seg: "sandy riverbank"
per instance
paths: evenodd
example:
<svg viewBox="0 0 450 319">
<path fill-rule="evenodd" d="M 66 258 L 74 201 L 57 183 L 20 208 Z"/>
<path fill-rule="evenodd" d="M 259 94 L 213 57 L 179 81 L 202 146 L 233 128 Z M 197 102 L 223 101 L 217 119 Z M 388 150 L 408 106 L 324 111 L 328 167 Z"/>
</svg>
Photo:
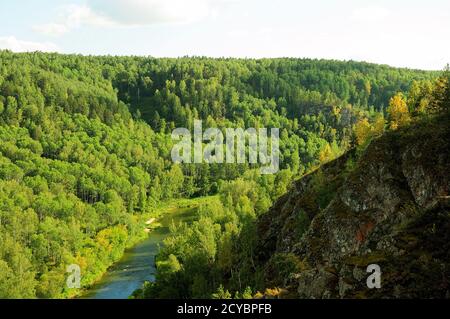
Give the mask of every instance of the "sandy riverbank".
<svg viewBox="0 0 450 319">
<path fill-rule="evenodd" d="M 152 224 L 156 221 L 156 218 L 152 218 L 150 219 L 145 223 L 147 227 L 144 229 L 145 232 L 148 233 L 150 232 L 150 228 L 148 228 L 148 226 L 150 226 Z"/>
</svg>

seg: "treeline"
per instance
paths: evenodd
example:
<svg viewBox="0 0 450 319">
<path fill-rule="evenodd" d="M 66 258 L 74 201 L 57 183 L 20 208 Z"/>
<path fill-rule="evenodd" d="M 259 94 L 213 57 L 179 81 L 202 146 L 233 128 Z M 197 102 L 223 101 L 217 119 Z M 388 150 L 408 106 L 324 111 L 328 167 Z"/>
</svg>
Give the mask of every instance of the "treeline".
<svg viewBox="0 0 450 319">
<path fill-rule="evenodd" d="M 159 202 L 167 199 L 221 193 L 224 199 L 212 221 L 229 230 L 225 237 L 233 238 L 245 228 L 241 221 L 252 220 L 267 209 L 273 200 L 285 192 L 292 178 L 298 176 L 339 155 L 355 142 L 351 127 L 362 118 L 368 118 L 371 125 L 380 110 L 384 110 L 394 92 L 407 90 L 414 81 L 431 81 L 435 73 L 392 68 L 362 63 L 289 59 L 251 60 L 194 58 L 162 59 L 127 57 L 92 57 L 37 53 L 17 54 L 0 50 L 0 297 L 9 298 L 32 297 L 67 297 L 77 292 L 66 290 L 66 265 L 77 264 L 82 268 L 82 287 L 88 287 L 121 255 L 125 247 L 143 236 L 141 216 Z M 204 127 L 280 127 L 282 171 L 278 175 L 261 177 L 247 164 L 173 166 L 170 158 L 172 143 L 170 136 L 171 129 L 178 126 L 190 127 L 196 118 L 205 120 Z M 215 238 L 221 237 L 222 231 L 215 225 Z M 202 220 L 200 227 L 206 231 L 207 220 Z M 214 263 L 214 258 L 208 258 L 206 263 Z M 216 251 L 232 251 L 222 247 Z M 242 190 L 236 195 L 232 189 Z"/>
</svg>

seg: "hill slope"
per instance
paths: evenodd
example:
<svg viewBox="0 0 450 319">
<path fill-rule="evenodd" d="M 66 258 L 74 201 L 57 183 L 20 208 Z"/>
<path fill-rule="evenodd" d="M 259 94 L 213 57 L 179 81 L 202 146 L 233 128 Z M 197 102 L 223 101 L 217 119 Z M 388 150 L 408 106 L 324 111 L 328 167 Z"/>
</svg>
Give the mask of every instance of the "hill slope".
<svg viewBox="0 0 450 319">
<path fill-rule="evenodd" d="M 296 182 L 290 192 L 278 200 L 268 213 L 262 216 L 258 222 L 258 263 L 265 267 L 266 282 L 269 287 L 282 286 L 289 292 L 288 296 L 304 298 L 348 298 L 361 297 L 375 298 L 450 297 L 450 212 L 448 201 L 450 186 L 450 129 L 448 116 L 395 132 L 390 132 L 371 143 L 356 164 L 351 161 L 354 154 L 349 153 Z M 366 285 L 367 274 L 366 269 L 369 264 L 377 264 L 382 268 L 381 289 L 369 290 Z"/>
<path fill-rule="evenodd" d="M 392 94 L 418 86 L 431 87 L 437 73 L 350 62 L 285 59 L 248 60 L 195 58 L 161 59 L 130 57 L 101 57 L 36 53 L 18 54 L 0 50 L 0 298 L 51 298 L 72 296 L 80 291 L 66 287 L 66 266 L 78 264 L 82 273 L 81 288 L 88 287 L 105 272 L 108 266 L 121 257 L 124 249 L 143 236 L 144 216 L 162 201 L 175 198 L 230 193 L 231 202 L 227 200 L 217 232 L 224 237 L 206 237 L 214 260 L 216 247 L 231 247 L 230 243 L 245 224 L 253 227 L 254 218 L 265 211 L 279 195 L 284 193 L 292 177 L 301 175 L 324 162 L 341 154 L 352 144 L 354 124 L 364 119 L 371 123 L 379 119 Z M 210 165 L 172 165 L 170 154 L 173 143 L 170 133 L 175 126 L 191 127 L 194 119 L 203 119 L 208 127 L 280 127 L 281 172 L 275 176 L 254 176 L 255 167 L 248 164 Z M 198 289 L 198 296 L 207 296 L 218 287 L 204 285 L 206 289 Z M 225 266 L 234 265 L 223 252 L 229 250 L 218 248 Z M 229 270 L 220 268 L 219 273 L 228 278 Z M 205 268 L 210 269 L 209 259 L 205 259 Z M 205 280 L 213 283 L 222 281 L 221 275 L 217 280 Z M 200 226 L 201 232 L 208 232 L 208 227 Z M 201 267 L 196 273 L 206 274 Z"/>
</svg>

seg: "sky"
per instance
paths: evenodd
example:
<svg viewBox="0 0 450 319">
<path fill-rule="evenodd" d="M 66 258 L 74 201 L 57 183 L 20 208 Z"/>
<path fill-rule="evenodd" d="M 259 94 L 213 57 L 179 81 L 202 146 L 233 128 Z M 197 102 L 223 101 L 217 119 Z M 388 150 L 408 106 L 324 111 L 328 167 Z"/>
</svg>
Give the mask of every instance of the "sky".
<svg viewBox="0 0 450 319">
<path fill-rule="evenodd" d="M 39 51 L 101 55 L 134 55 L 160 57 L 199 56 L 222 57 L 246 57 L 250 58 L 277 57 L 318 58 L 364 61 L 411 68 L 441 70 L 450 62 L 450 0 L 307 0 L 79 0 L 0 0 L 0 49 L 9 49 L 16 52 Z"/>
</svg>

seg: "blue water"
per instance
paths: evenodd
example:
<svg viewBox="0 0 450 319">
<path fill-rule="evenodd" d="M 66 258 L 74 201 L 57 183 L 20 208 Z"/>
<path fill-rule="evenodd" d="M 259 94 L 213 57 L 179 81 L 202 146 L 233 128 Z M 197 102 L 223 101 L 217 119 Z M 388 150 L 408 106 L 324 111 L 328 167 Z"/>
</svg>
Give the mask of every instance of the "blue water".
<svg viewBox="0 0 450 319">
<path fill-rule="evenodd" d="M 169 234 L 169 227 L 172 222 L 186 221 L 192 218 L 192 212 L 188 210 L 181 210 L 167 215 L 157 221 L 162 225 L 149 233 L 148 239 L 145 240 L 126 252 L 121 260 L 111 267 L 98 283 L 91 288 L 83 297 L 86 299 L 128 299 L 131 294 L 142 286 L 145 281 L 152 281 L 155 277 L 155 257 L 163 243 L 164 238 Z"/>
</svg>

